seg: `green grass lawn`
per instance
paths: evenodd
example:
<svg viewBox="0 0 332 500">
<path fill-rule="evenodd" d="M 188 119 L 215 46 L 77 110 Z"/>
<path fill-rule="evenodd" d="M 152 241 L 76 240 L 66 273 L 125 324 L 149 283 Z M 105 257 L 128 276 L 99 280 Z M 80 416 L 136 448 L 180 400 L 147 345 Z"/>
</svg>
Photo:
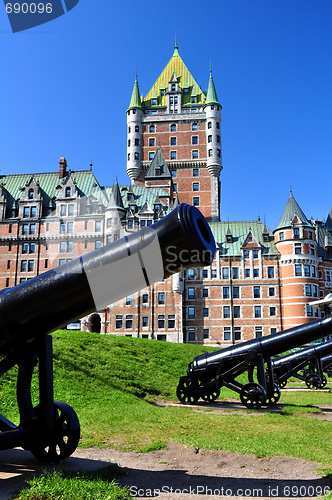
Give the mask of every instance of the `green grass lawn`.
<svg viewBox="0 0 332 500">
<path fill-rule="evenodd" d="M 209 351 L 205 346 L 174 344 L 156 341 L 78 332 L 57 332 L 53 335 L 54 343 L 54 387 L 55 399 L 67 402 L 77 411 L 81 426 L 81 447 L 97 446 L 114 447 L 129 450 L 145 451 L 166 446 L 168 442 L 180 443 L 186 446 L 254 454 L 258 456 L 286 455 L 315 461 L 332 469 L 332 445 L 331 436 L 332 422 L 294 415 L 318 410 L 313 407 L 320 403 L 332 403 L 332 395 L 326 392 L 282 393 L 280 403 L 284 405 L 282 413 L 265 412 L 260 414 L 247 410 L 242 414 L 229 414 L 217 415 L 210 412 L 194 412 L 188 407 L 160 407 L 153 404 L 156 398 L 176 402 L 176 389 L 179 377 L 186 374 L 187 366 L 194 356 Z M 16 378 L 14 369 L 0 379 L 0 412 L 13 421 L 18 422 L 15 391 Z M 222 388 L 221 399 L 238 398 L 235 392 Z M 33 380 L 34 390 L 38 388 L 37 378 Z"/>
</svg>

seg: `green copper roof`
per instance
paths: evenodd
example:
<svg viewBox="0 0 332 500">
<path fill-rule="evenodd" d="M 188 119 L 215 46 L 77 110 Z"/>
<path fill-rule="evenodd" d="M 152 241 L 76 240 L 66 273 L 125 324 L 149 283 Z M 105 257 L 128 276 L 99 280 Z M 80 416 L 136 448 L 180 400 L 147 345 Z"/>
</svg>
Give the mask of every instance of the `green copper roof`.
<svg viewBox="0 0 332 500">
<path fill-rule="evenodd" d="M 212 70 L 210 70 L 210 75 L 209 80 L 208 89 L 206 97 L 206 105 L 211 104 L 220 104 L 218 100 L 218 99 L 214 83 L 212 75 Z"/>
<path fill-rule="evenodd" d="M 301 222 L 303 224 L 307 226 L 312 226 L 312 223 L 308 221 L 304 213 L 295 200 L 291 190 L 289 198 L 276 230 L 283 228 L 289 227 L 291 226 L 291 222 L 294 218 L 294 216 L 297 216 Z"/>
<path fill-rule="evenodd" d="M 189 92 L 186 94 L 182 93 L 182 106 L 190 106 L 191 105 L 190 101 L 191 93 L 194 90 L 197 96 L 197 101 L 194 105 L 200 104 L 204 104 L 205 100 L 205 96 L 202 90 L 193 77 L 181 58 L 179 54 L 177 45 L 175 45 L 174 53 L 164 69 L 157 79 L 144 99 L 143 105 L 148 108 L 152 106 L 150 101 L 152 100 L 154 88 L 158 95 L 158 106 L 166 107 L 166 95 L 160 95 L 160 89 L 167 89 L 174 72 L 179 82 L 180 88 L 188 88 Z"/>
<path fill-rule="evenodd" d="M 140 94 L 137 78 L 137 75 L 135 79 L 135 80 L 132 94 L 130 103 L 128 109 L 128 110 L 136 108 L 142 108 L 142 104 Z"/>
<path fill-rule="evenodd" d="M 209 223 L 217 245 L 219 247 L 221 256 L 232 257 L 241 257 L 241 248 L 245 241 L 250 230 L 251 230 L 253 236 L 257 241 L 261 249 L 263 255 L 279 255 L 276 249 L 272 232 L 260 221 L 227 221 L 223 222 L 215 222 Z M 227 241 L 226 235 L 228 236 L 232 236 L 232 242 Z M 264 241 L 264 234 L 268 235 L 268 241 Z"/>
</svg>

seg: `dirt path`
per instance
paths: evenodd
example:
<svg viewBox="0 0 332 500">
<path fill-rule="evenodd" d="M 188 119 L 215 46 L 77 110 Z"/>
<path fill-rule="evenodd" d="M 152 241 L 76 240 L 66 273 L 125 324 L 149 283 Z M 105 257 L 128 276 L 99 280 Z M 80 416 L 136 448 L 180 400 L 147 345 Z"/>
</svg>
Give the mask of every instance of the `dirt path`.
<svg viewBox="0 0 332 500">
<path fill-rule="evenodd" d="M 133 498 L 187 499 L 209 500 L 227 497 L 234 499 L 255 498 L 318 498 L 330 485 L 326 478 L 322 478 L 318 471 L 318 464 L 300 459 L 285 457 L 258 458 L 253 455 L 245 455 L 220 451 L 197 450 L 174 444 L 169 444 L 168 449 L 143 454 L 107 449 L 78 449 L 73 456 L 60 465 L 48 467 L 51 469 L 94 470 L 116 463 L 123 469 L 124 475 L 119 477 L 120 484 L 129 486 Z M 26 478 L 45 469 L 31 454 L 20 449 L 0 451 L 0 500 L 9 500 L 17 490 L 21 488 Z M 323 405 L 321 414 L 308 414 L 309 417 L 332 419 L 332 405 Z M 210 410 L 215 412 L 238 411 L 237 403 L 230 402 L 230 407 L 218 405 Z M 201 411 L 199 408 L 192 411 Z"/>
</svg>

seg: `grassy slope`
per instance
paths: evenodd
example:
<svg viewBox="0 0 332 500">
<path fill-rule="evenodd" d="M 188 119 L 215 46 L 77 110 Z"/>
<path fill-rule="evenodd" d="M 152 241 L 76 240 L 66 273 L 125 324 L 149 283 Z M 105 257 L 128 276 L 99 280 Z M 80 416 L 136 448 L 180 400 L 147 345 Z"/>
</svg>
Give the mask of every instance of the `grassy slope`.
<svg viewBox="0 0 332 500">
<path fill-rule="evenodd" d="M 66 402 L 73 406 L 79 417 L 82 430 L 81 446 L 97 445 L 122 447 L 128 449 L 139 449 L 146 444 L 172 441 L 195 447 L 226 450 L 259 455 L 288 455 L 314 460 L 328 466 L 332 466 L 331 422 L 292 415 L 271 413 L 243 415 L 214 415 L 208 412 L 196 413 L 186 408 L 161 408 L 151 404 L 155 397 L 177 400 L 175 392 L 179 377 L 185 374 L 188 363 L 194 356 L 208 350 L 201 346 L 181 345 L 148 340 L 80 333 L 57 332 L 53 335 L 54 349 L 55 398 Z M 0 411 L 8 418 L 15 419 L 15 375 L 10 373 L 1 378 L 0 393 Z M 291 411 L 303 411 L 303 406 L 332 401 L 331 394 L 311 392 L 299 395 L 283 393 L 281 399 Z M 226 399 L 237 397 L 233 392 L 223 388 L 222 397 Z"/>
</svg>

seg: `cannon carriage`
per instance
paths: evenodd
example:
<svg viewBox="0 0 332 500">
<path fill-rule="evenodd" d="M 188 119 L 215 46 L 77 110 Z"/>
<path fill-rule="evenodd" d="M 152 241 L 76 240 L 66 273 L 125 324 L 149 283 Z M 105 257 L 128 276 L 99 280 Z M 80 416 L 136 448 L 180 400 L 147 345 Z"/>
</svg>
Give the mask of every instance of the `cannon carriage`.
<svg viewBox="0 0 332 500">
<path fill-rule="evenodd" d="M 181 204 L 169 214 L 153 225 L 38 276 L 11 289 L 4 289 L 0 293 L 0 377 L 17 364 L 18 368 L 17 385 L 17 400 L 20 422 L 16 425 L 0 414 L 0 450 L 19 446 L 31 451 L 41 461 L 55 463 L 68 457 L 76 450 L 80 437 L 80 425 L 75 411 L 66 403 L 54 400 L 53 385 L 52 342 L 51 332 L 93 312 L 102 309 L 113 302 L 182 270 L 211 264 L 216 250 L 215 242 L 209 226 L 199 210 L 187 204 Z M 34 406 L 32 402 L 31 385 L 33 373 L 38 364 L 39 404 Z"/>
<path fill-rule="evenodd" d="M 259 408 L 265 405 L 274 405 L 280 398 L 280 389 L 275 379 L 272 357 L 276 356 L 307 343 L 312 342 L 330 334 L 332 329 L 332 314 L 324 318 L 264 337 L 257 338 L 213 352 L 197 356 L 189 364 L 186 376 L 181 377 L 177 389 L 177 396 L 180 402 L 187 404 L 195 404 L 200 398 L 207 403 L 218 399 L 221 387 L 227 387 L 240 395 L 241 402 L 248 408 Z M 248 382 L 244 383 L 238 378 L 243 375 L 247 377 Z"/>
</svg>

